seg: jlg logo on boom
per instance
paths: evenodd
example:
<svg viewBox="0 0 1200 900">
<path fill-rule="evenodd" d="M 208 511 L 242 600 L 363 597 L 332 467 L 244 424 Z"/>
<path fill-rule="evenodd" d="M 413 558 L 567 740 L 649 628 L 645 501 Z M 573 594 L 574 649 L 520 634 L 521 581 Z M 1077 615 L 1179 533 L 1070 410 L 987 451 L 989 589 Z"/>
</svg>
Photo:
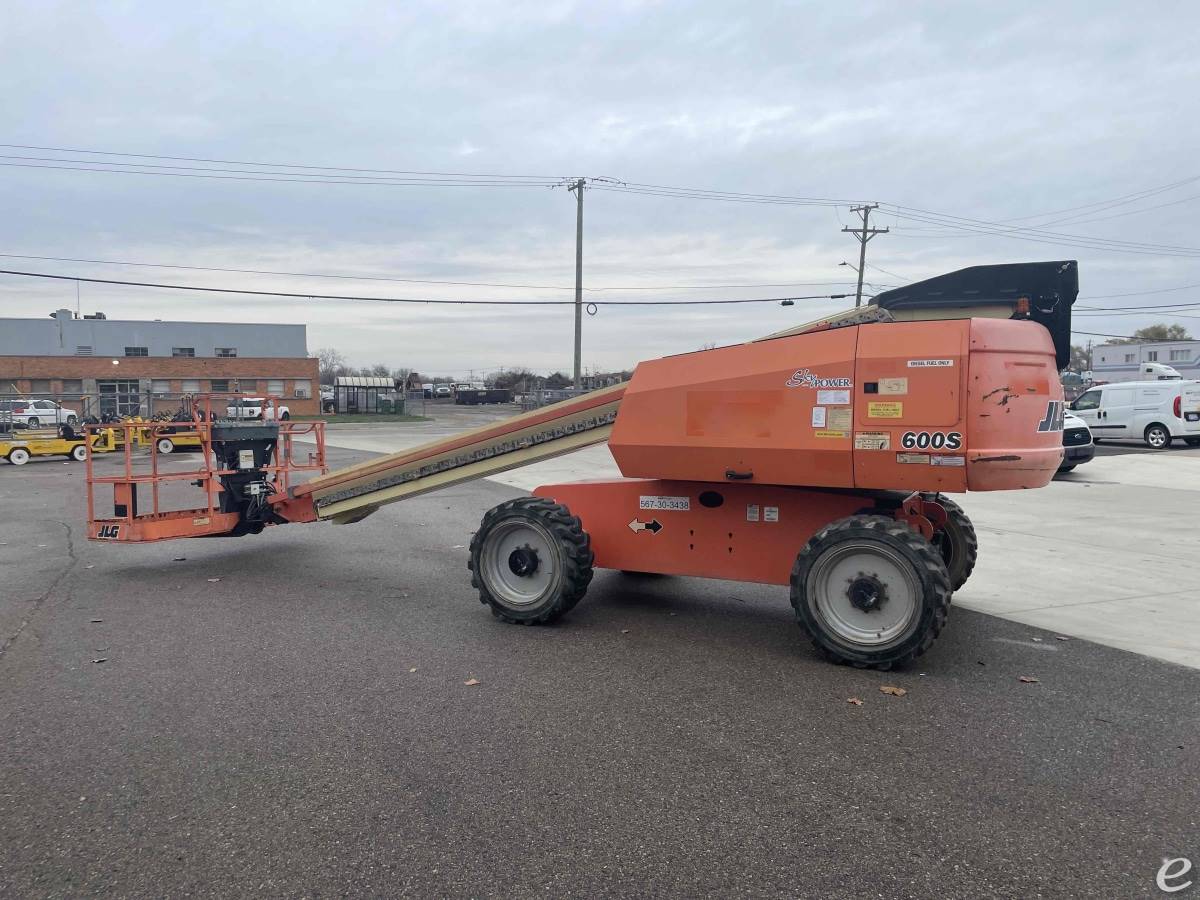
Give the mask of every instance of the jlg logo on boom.
<svg viewBox="0 0 1200 900">
<path fill-rule="evenodd" d="M 107 524 L 100 527 L 97 534 L 97 539 L 108 540 L 115 540 L 119 538 L 121 525 L 117 524 Z"/>
</svg>

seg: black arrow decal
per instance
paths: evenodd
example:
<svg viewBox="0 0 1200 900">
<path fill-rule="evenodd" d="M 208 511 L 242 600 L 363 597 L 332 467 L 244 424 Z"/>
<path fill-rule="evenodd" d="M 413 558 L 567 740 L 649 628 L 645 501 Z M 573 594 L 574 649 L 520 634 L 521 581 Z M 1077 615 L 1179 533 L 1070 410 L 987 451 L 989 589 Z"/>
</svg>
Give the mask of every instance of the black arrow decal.
<svg viewBox="0 0 1200 900">
<path fill-rule="evenodd" d="M 635 534 L 644 531 L 648 531 L 653 534 L 657 534 L 664 526 L 656 519 L 643 523 L 637 518 L 635 518 L 627 525 Z"/>
</svg>

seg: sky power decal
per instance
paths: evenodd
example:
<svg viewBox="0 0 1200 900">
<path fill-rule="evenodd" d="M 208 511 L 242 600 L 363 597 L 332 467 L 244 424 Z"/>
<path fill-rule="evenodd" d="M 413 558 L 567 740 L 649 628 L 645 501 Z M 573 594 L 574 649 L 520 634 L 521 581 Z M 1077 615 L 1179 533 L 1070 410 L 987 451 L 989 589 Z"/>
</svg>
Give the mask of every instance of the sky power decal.
<svg viewBox="0 0 1200 900">
<path fill-rule="evenodd" d="M 852 388 L 853 384 L 852 379 L 847 377 L 837 377 L 827 378 L 814 375 L 809 369 L 805 368 L 796 371 L 786 382 L 787 387 L 802 387 L 812 389 Z"/>
</svg>

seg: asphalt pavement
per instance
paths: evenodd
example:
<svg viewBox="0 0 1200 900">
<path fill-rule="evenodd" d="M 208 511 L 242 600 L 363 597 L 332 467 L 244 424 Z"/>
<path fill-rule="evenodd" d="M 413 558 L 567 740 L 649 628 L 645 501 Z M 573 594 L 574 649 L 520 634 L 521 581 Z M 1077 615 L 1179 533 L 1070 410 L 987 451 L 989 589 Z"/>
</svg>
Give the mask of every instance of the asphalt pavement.
<svg viewBox="0 0 1200 900">
<path fill-rule="evenodd" d="M 285 526 L 255 536 L 138 546 L 97 545 L 83 540 L 82 467 L 45 462 L 1 469 L 0 703 L 7 738 L 0 762 L 0 896 L 687 896 L 720 895 L 867 897 L 1151 896 L 1163 857 L 1200 857 L 1200 672 L 961 608 L 917 667 L 887 674 L 828 665 L 802 640 L 782 588 L 599 572 L 585 600 L 557 626 L 530 628 L 500 624 L 474 597 L 465 566 L 468 538 L 485 509 L 522 491 L 483 481 L 387 507 L 358 525 Z M 335 466 L 365 456 L 334 448 Z"/>
</svg>

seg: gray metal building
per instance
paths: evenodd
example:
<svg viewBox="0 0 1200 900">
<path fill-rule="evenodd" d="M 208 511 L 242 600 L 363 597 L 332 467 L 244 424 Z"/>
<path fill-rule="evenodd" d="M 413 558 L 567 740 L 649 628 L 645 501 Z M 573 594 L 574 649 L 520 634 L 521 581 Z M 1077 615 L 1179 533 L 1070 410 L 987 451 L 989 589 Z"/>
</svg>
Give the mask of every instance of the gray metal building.
<svg viewBox="0 0 1200 900">
<path fill-rule="evenodd" d="M 71 310 L 61 309 L 46 319 L 0 318 L 0 356 L 88 356 L 120 358 L 128 356 L 218 358 L 244 357 L 255 358 L 299 358 L 307 356 L 305 325 L 123 320 L 100 318 L 75 318 Z"/>
</svg>

